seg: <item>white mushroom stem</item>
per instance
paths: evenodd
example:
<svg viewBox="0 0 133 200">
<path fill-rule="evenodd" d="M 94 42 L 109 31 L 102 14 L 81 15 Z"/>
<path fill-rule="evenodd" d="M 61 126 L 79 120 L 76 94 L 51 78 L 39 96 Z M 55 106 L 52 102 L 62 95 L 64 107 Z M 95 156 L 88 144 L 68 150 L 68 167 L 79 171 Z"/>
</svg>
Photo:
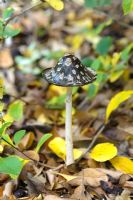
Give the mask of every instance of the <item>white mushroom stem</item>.
<svg viewBox="0 0 133 200">
<path fill-rule="evenodd" d="M 65 126 L 66 130 L 66 164 L 67 166 L 73 163 L 74 163 L 73 147 L 73 143 L 72 128 L 72 87 L 68 87 L 67 90 L 66 105 L 66 128 Z"/>
</svg>

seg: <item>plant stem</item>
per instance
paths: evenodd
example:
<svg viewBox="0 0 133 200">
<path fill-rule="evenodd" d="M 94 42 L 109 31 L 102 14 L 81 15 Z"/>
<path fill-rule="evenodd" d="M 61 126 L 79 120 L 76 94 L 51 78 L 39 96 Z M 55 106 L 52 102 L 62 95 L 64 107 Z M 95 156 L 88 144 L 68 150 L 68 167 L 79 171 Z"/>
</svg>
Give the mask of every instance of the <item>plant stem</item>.
<svg viewBox="0 0 133 200">
<path fill-rule="evenodd" d="M 73 147 L 73 143 L 72 130 L 72 87 L 68 87 L 67 90 L 66 105 L 66 128 L 65 126 L 66 130 L 66 164 L 67 166 L 72 164 L 73 163 L 74 163 Z"/>
</svg>

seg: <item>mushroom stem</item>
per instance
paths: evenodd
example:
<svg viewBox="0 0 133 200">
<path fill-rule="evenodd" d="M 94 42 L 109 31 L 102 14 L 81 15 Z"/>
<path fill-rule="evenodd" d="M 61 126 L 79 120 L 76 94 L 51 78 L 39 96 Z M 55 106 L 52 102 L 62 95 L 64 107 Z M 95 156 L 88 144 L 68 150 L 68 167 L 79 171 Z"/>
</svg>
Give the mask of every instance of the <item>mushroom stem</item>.
<svg viewBox="0 0 133 200">
<path fill-rule="evenodd" d="M 65 126 L 66 130 L 66 164 L 67 166 L 73 163 L 74 163 L 73 147 L 73 143 L 72 130 L 72 87 L 68 87 L 67 90 L 66 105 L 66 128 Z"/>
</svg>

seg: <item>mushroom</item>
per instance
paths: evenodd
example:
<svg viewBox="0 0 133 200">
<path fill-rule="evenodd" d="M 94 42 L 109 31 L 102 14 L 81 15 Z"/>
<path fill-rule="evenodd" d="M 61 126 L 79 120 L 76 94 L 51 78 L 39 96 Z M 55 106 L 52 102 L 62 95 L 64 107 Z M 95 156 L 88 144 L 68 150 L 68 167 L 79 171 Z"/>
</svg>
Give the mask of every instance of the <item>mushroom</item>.
<svg viewBox="0 0 133 200">
<path fill-rule="evenodd" d="M 59 59 L 59 61 L 55 67 L 46 69 L 43 72 L 43 77 L 50 83 L 58 86 L 67 87 L 66 106 L 66 118 L 65 127 L 66 131 L 65 135 L 66 143 L 66 164 L 67 166 L 74 163 L 73 147 L 72 126 L 72 87 L 77 86 L 82 86 L 91 83 L 96 80 L 96 72 L 90 68 L 86 68 L 77 57 L 73 56 L 75 55 L 68 54 Z"/>
</svg>

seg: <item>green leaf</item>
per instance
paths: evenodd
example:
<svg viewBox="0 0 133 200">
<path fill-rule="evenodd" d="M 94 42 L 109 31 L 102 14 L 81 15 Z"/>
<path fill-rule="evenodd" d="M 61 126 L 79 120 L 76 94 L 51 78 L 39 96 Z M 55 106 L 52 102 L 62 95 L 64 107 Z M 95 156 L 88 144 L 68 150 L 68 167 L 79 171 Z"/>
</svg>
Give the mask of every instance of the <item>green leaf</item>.
<svg viewBox="0 0 133 200">
<path fill-rule="evenodd" d="M 2 140 L 7 144 L 5 145 L 9 145 L 14 146 L 14 145 L 9 135 L 7 134 L 5 134 L 1 137 L 5 140 Z"/>
<path fill-rule="evenodd" d="M 19 34 L 20 33 L 20 29 L 13 28 L 11 25 L 7 25 L 5 28 L 4 32 L 3 36 L 4 34 L 4 38 L 11 37 L 13 37 Z"/>
<path fill-rule="evenodd" d="M 43 144 L 53 135 L 51 134 L 46 134 L 42 136 L 37 145 L 35 149 L 36 152 L 38 153 Z"/>
<path fill-rule="evenodd" d="M 0 18 L 0 39 L 3 38 L 3 22 Z"/>
<path fill-rule="evenodd" d="M 129 44 L 121 53 L 121 59 L 126 62 L 128 61 L 130 52 L 133 48 L 133 43 Z"/>
<path fill-rule="evenodd" d="M 124 15 L 126 15 L 133 11 L 133 0 L 123 0 L 122 2 L 122 6 L 124 13 Z"/>
<path fill-rule="evenodd" d="M 14 11 L 14 9 L 10 7 L 9 7 L 5 9 L 2 14 L 2 18 L 5 20 L 9 19 L 12 15 Z"/>
<path fill-rule="evenodd" d="M 91 68 L 95 70 L 100 70 L 102 68 L 102 64 L 100 60 L 98 58 L 94 60 L 91 65 Z"/>
<path fill-rule="evenodd" d="M 1 125 L 3 126 L 0 127 L 0 136 L 4 135 L 6 130 L 7 130 L 7 128 L 13 123 L 9 122 L 3 122 L 5 123 Z"/>
<path fill-rule="evenodd" d="M 5 158 L 0 157 L 0 173 L 6 174 L 10 175 L 11 178 L 16 179 L 19 175 L 20 174 L 22 169 L 24 166 L 28 161 L 29 160 L 25 160 L 17 156 L 9 156 Z"/>
<path fill-rule="evenodd" d="M 98 91 L 98 87 L 99 88 L 96 84 L 93 83 L 89 85 L 88 92 L 88 97 L 91 98 L 95 97 Z"/>
<path fill-rule="evenodd" d="M 24 130 L 21 130 L 17 131 L 14 135 L 13 139 L 16 145 L 17 145 L 24 136 L 26 133 L 26 131 Z"/>
<path fill-rule="evenodd" d="M 99 54 L 103 55 L 107 54 L 112 44 L 112 38 L 110 37 L 103 37 L 97 45 L 96 50 Z"/>
<path fill-rule="evenodd" d="M 21 100 L 17 100 L 15 101 L 11 104 L 10 105 L 8 109 L 7 115 L 8 114 L 13 120 L 17 121 L 22 120 L 23 116 L 24 104 Z"/>
<path fill-rule="evenodd" d="M 81 63 L 87 67 L 90 67 L 91 63 L 92 65 L 93 59 L 92 58 L 86 57 L 84 58 L 83 58 L 81 62 L 83 62 Z"/>
<path fill-rule="evenodd" d="M 61 96 L 54 97 L 45 103 L 45 106 L 50 109 L 60 109 L 64 108 L 66 96 L 66 93 L 65 95 L 61 95 Z"/>
<path fill-rule="evenodd" d="M 112 4 L 112 0 L 85 0 L 85 6 L 88 7 L 92 8 L 99 7 L 108 6 Z"/>
</svg>

